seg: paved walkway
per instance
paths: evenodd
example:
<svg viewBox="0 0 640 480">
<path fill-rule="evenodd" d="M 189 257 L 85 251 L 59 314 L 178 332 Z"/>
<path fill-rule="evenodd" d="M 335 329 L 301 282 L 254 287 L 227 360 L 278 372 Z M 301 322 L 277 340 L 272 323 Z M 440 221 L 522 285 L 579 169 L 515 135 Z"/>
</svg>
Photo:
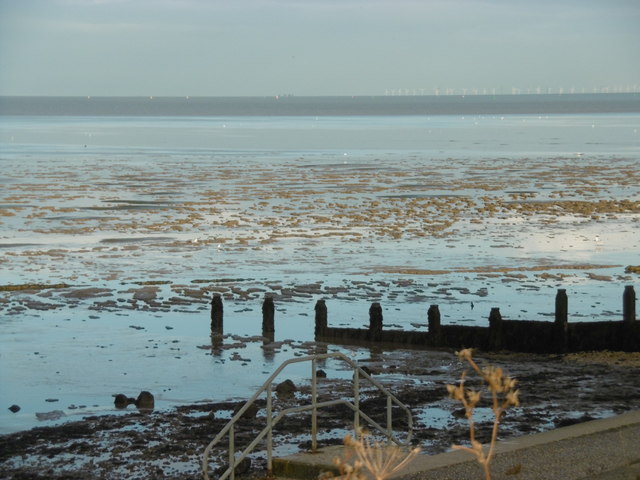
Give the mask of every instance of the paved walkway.
<svg viewBox="0 0 640 480">
<path fill-rule="evenodd" d="M 640 480 L 640 410 L 609 418 L 592 421 L 501 442 L 496 446 L 496 455 L 492 463 L 492 480 Z M 483 480 L 482 470 L 469 453 L 457 451 L 436 455 L 420 455 L 404 470 L 394 477 L 399 480 Z M 315 479 L 319 473 L 332 470 L 334 457 L 341 454 L 342 447 L 329 447 L 315 454 L 298 454 L 288 457 L 274 460 L 274 472 L 279 479 L 285 477 L 307 479 Z"/>
</svg>

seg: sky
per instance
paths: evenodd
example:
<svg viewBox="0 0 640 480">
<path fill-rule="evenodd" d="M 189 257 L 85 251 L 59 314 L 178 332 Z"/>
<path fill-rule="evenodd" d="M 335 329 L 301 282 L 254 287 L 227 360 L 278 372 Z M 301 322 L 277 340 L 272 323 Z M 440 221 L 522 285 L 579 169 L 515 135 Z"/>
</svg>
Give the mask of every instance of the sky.
<svg viewBox="0 0 640 480">
<path fill-rule="evenodd" d="M 640 0 L 182 0 L 0 0 L 0 95 L 163 96 L 379 95 L 387 94 L 580 92 L 640 90 Z"/>
</svg>

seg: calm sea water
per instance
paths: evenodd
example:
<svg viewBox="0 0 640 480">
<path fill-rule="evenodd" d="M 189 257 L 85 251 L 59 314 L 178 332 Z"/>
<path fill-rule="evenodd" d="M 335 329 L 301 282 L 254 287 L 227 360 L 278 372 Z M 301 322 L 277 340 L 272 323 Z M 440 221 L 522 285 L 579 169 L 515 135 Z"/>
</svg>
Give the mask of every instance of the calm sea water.
<svg viewBox="0 0 640 480">
<path fill-rule="evenodd" d="M 186 97 L 0 97 L 0 111 L 5 115 L 158 116 L 301 116 L 406 115 L 515 114 L 629 113 L 637 113 L 640 107 L 640 95 L 636 93 L 623 94 L 577 94 L 567 95 L 437 96 L 321 97 Z"/>
<path fill-rule="evenodd" d="M 385 323 L 399 328 L 425 328 L 428 305 L 439 304 L 445 322 L 484 325 L 490 308 L 498 305 L 506 319 L 551 319 L 556 288 L 568 288 L 571 318 L 583 321 L 620 318 L 623 286 L 638 281 L 624 273 L 624 265 L 640 264 L 640 216 L 634 211 L 584 216 L 554 212 L 533 216 L 513 210 L 489 214 L 479 206 L 493 202 L 576 200 L 586 202 L 640 199 L 640 95 L 581 96 L 310 98 L 212 99 L 0 98 L 0 259 L 4 285 L 65 283 L 72 288 L 28 293 L 0 292 L 0 380 L 0 405 L 21 404 L 21 413 L 0 412 L 0 431 L 15 430 L 36 423 L 34 413 L 61 408 L 72 418 L 80 404 L 94 412 L 111 412 L 111 394 L 152 390 L 162 405 L 247 395 L 292 351 L 286 346 L 267 359 L 258 341 L 214 357 L 200 346 L 208 344 L 208 298 L 190 294 L 203 286 L 224 290 L 226 332 L 244 336 L 260 334 L 260 301 L 265 294 L 277 294 L 276 340 L 290 339 L 297 347 L 313 339 L 313 303 L 325 297 L 331 325 L 366 325 L 369 302 L 378 301 L 384 306 Z M 152 281 L 158 307 L 146 301 L 140 285 Z"/>
<path fill-rule="evenodd" d="M 640 95 L 632 94 L 606 95 L 459 97 L 285 98 L 206 98 L 202 99 L 166 98 L 0 98 L 1 138 L 3 151 L 29 154 L 50 147 L 55 155 L 65 149 L 74 154 L 99 154 L 101 148 L 123 148 L 128 154 L 133 147 L 180 154 L 204 149 L 204 154 L 247 151 L 257 156 L 282 151 L 291 154 L 305 154 L 336 150 L 392 152 L 397 151 L 417 151 L 437 158 L 455 155 L 491 158 L 496 155 L 541 155 L 583 152 L 627 153 L 637 147 L 636 139 L 625 127 L 634 127 L 634 118 L 640 110 Z"/>
</svg>

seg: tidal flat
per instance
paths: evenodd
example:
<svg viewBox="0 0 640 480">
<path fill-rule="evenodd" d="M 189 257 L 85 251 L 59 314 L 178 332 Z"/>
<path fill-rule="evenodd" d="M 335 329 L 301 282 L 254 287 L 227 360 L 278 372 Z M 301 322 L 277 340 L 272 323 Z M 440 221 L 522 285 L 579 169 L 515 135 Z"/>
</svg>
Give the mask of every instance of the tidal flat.
<svg viewBox="0 0 640 480">
<path fill-rule="evenodd" d="M 635 158 L 571 157 L 461 160 L 377 155 L 304 158 L 289 154 L 272 158 L 194 154 L 178 159 L 168 155 L 148 161 L 148 152 L 140 158 L 126 154 L 111 155 L 108 167 L 96 155 L 58 156 L 53 161 L 30 164 L 15 159 L 4 182 L 1 253 L 5 283 L 0 288 L 0 304 L 5 332 L 3 339 L 3 402 L 28 405 L 20 415 L 2 413 L 6 430 L 30 424 L 17 419 L 47 408 L 46 397 L 64 397 L 67 403 L 107 407 L 114 392 L 146 386 L 157 391 L 172 388 L 167 404 L 210 397 L 209 383 L 237 373 L 212 368 L 213 361 L 196 348 L 209 339 L 209 303 L 213 294 L 221 294 L 225 308 L 225 334 L 260 336 L 262 298 L 272 295 L 276 305 L 276 340 L 313 341 L 313 309 L 316 299 L 326 299 L 330 325 L 359 327 L 366 324 L 371 301 L 383 305 L 385 327 L 425 329 L 428 305 L 439 304 L 444 323 L 486 324 L 490 307 L 499 307 L 504 318 L 532 320 L 553 319 L 555 289 L 567 288 L 570 321 L 620 320 L 623 286 L 637 282 L 637 274 L 624 269 L 639 260 L 631 252 L 640 251 L 640 175 Z M 262 383 L 252 368 L 250 385 Z M 247 395 L 242 388 L 224 394 Z"/>
<path fill-rule="evenodd" d="M 640 240 L 640 179 L 637 116 L 584 116 L 379 120 L 307 119 L 303 130 L 293 120 L 246 121 L 236 128 L 234 119 L 135 120 L 69 119 L 37 126 L 37 135 L 19 122 L 0 128 L 3 140 L 0 209 L 0 323 L 3 329 L 0 348 L 0 433 L 9 434 L 35 427 L 62 428 L 77 421 L 132 422 L 125 431 L 144 418 L 114 408 L 113 395 L 153 392 L 158 418 L 170 419 L 177 408 L 247 399 L 283 360 L 317 351 L 313 336 L 314 303 L 325 299 L 330 326 L 366 326 L 371 302 L 382 304 L 385 328 L 426 329 L 428 306 L 438 304 L 444 324 L 486 325 L 490 309 L 498 306 L 504 319 L 553 320 L 555 291 L 566 288 L 569 299 L 569 321 L 621 320 L 623 287 L 638 284 Z M 591 401 L 578 406 L 563 395 L 538 407 L 540 418 L 534 429 L 552 428 L 564 418 L 593 418 L 623 411 L 637 396 L 637 367 L 581 365 L 566 376 L 566 382 Z M 455 381 L 454 352 L 425 352 L 419 368 L 444 362 L 430 381 Z M 215 352 L 210 337 L 209 303 L 215 293 L 224 301 L 224 338 Z M 266 344 L 261 335 L 261 304 L 266 295 L 275 298 L 275 338 Z M 395 363 L 395 352 L 325 345 L 328 350 L 345 352 L 364 364 L 376 356 Z M 558 367 L 563 358 L 534 357 L 505 354 L 504 366 L 532 370 L 548 360 Z M 423 428 L 445 428 L 455 407 L 438 404 Z M 407 396 L 415 384 L 409 372 L 399 368 L 390 377 Z M 630 388 L 608 408 L 610 373 Z M 552 374 L 538 376 L 523 373 L 522 383 L 555 388 Z M 298 384 L 308 382 L 308 371 L 293 371 L 288 376 Z M 432 395 L 447 396 L 437 384 Z M 326 372 L 337 379 L 345 376 L 336 370 Z M 584 389 L 578 379 L 592 378 Z"/>
</svg>

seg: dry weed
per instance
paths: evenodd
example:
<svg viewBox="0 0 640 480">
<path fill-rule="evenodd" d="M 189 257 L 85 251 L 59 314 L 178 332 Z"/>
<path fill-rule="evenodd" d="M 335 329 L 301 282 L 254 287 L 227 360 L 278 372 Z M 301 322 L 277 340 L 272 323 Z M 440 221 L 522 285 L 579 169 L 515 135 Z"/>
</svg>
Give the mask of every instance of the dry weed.
<svg viewBox="0 0 640 480">
<path fill-rule="evenodd" d="M 344 457 L 337 457 L 333 460 L 339 471 L 339 476 L 333 477 L 348 480 L 363 480 L 371 478 L 375 480 L 383 480 L 388 478 L 399 471 L 410 463 L 421 450 L 416 447 L 408 451 L 396 445 L 383 445 L 376 441 L 373 441 L 369 435 L 361 431 L 357 439 L 348 434 L 344 440 Z M 322 475 L 321 479 L 331 478 L 331 475 Z"/>
<path fill-rule="evenodd" d="M 469 426 L 470 440 L 471 446 L 453 445 L 453 449 L 466 451 L 474 455 L 478 463 L 482 466 L 485 476 L 485 480 L 491 480 L 490 464 L 494 454 L 500 420 L 507 408 L 519 405 L 519 391 L 515 389 L 517 381 L 506 375 L 501 368 L 490 366 L 481 369 L 472 358 L 472 349 L 465 349 L 456 353 L 460 359 L 466 361 L 476 373 L 480 376 L 487 387 L 491 397 L 491 407 L 494 417 L 490 444 L 487 449 L 477 440 L 473 413 L 481 398 L 481 392 L 465 388 L 465 383 L 467 372 L 463 372 L 458 386 L 447 385 L 447 389 L 451 398 L 462 403 Z"/>
</svg>

